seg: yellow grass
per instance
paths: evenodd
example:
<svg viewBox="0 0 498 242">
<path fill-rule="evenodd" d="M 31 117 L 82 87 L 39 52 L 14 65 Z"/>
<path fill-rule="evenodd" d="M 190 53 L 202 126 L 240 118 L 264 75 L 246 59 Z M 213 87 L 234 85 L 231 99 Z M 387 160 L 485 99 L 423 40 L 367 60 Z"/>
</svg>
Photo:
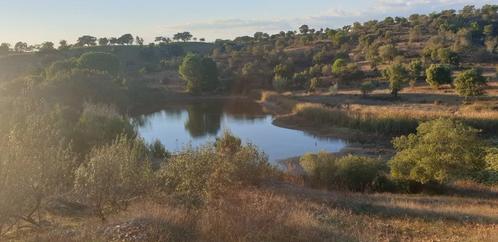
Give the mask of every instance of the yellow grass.
<svg viewBox="0 0 498 242">
<path fill-rule="evenodd" d="M 103 224 L 92 218 L 72 218 L 56 217 L 52 228 L 39 232 L 31 232 L 18 239 L 22 241 L 115 241 L 496 241 L 498 237 L 498 200 L 494 199 L 415 195 L 363 194 L 318 191 L 282 183 L 272 183 L 260 188 L 247 188 L 228 193 L 221 199 L 213 200 L 203 208 L 196 210 L 184 208 L 172 202 L 166 197 L 137 201 L 127 211 L 112 217 L 107 223 Z M 140 229 L 125 229 L 125 224 L 131 221 L 141 221 L 148 226 Z M 110 228 L 114 228 L 113 233 L 101 233 Z"/>
</svg>

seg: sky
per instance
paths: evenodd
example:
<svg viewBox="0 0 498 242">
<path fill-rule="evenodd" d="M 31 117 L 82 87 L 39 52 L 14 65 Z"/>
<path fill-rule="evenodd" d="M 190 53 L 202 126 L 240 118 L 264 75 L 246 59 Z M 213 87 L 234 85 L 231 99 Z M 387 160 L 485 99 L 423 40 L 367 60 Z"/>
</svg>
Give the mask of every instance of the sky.
<svg viewBox="0 0 498 242">
<path fill-rule="evenodd" d="M 20 41 L 36 44 L 46 41 L 58 42 L 63 39 L 73 43 L 80 35 L 90 35 L 98 37 L 113 37 L 128 33 L 143 37 L 148 43 L 158 36 L 171 36 L 178 32 L 189 31 L 198 38 L 205 38 L 209 41 L 217 39 L 231 39 L 238 36 L 251 35 L 259 31 L 270 33 L 277 33 L 281 31 L 296 30 L 301 24 L 307 24 L 313 28 L 336 28 L 351 24 L 356 21 L 362 22 L 374 19 L 382 19 L 388 16 L 408 16 L 413 13 L 429 13 L 446 9 L 460 9 L 467 4 L 479 7 L 485 4 L 498 4 L 498 0 L 208 0 L 77 0 L 0 0 L 0 42 L 14 43 Z"/>
</svg>

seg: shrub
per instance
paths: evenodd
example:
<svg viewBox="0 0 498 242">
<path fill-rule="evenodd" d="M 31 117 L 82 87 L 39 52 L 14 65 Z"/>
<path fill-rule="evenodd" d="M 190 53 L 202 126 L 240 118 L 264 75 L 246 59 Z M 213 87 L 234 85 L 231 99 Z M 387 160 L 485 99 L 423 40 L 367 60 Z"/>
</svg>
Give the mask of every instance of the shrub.
<svg viewBox="0 0 498 242">
<path fill-rule="evenodd" d="M 45 198 L 66 192 L 71 188 L 72 179 L 75 163 L 75 158 L 71 151 L 69 143 L 61 134 L 59 129 L 54 125 L 58 122 L 50 115 L 37 113 L 26 116 L 22 121 L 18 121 L 7 137 L 2 137 L 6 141 L 0 140 L 0 228 L 9 227 L 15 224 L 21 220 L 39 227 L 40 215 L 37 221 L 34 217 L 35 213 L 39 215 Z"/>
<path fill-rule="evenodd" d="M 451 84 L 452 82 L 451 70 L 449 66 L 445 65 L 433 64 L 426 71 L 426 80 L 429 85 L 434 88 L 437 88 L 441 85 L 446 84 Z"/>
<path fill-rule="evenodd" d="M 340 158 L 334 155 L 323 152 L 316 154 L 306 154 L 300 158 L 300 164 L 311 181 L 315 185 L 338 189 L 345 189 L 353 191 L 364 191 L 369 188 L 373 188 L 374 182 L 384 172 L 386 167 L 384 162 L 378 159 L 350 155 Z"/>
<path fill-rule="evenodd" d="M 148 150 L 142 140 L 128 138 L 124 135 L 120 135 L 112 144 L 94 148 L 89 154 L 86 162 L 80 166 L 76 172 L 75 185 L 75 189 L 95 210 L 97 216 L 104 220 L 109 213 L 126 208 L 128 200 L 136 196 L 144 193 L 151 187 L 152 175 L 148 154 Z"/>
<path fill-rule="evenodd" d="M 339 58 L 337 59 L 336 59 L 332 65 L 332 73 L 338 75 L 343 73 L 346 69 L 346 63 L 344 59 Z"/>
<path fill-rule="evenodd" d="M 87 103 L 83 106 L 83 110 L 77 123 L 76 124 L 75 131 L 73 135 L 73 139 L 75 144 L 75 150 L 82 154 L 86 154 L 94 147 L 111 143 L 120 135 L 125 135 L 129 138 L 133 138 L 137 136 L 134 126 L 130 123 L 128 119 L 119 114 L 117 110 L 111 106 L 91 104 Z"/>
<path fill-rule="evenodd" d="M 118 58 L 114 54 L 102 52 L 87 52 L 80 56 L 80 57 L 77 61 L 77 68 L 94 70 L 106 72 L 112 75 L 118 74 L 120 70 L 120 63 Z"/>
<path fill-rule="evenodd" d="M 227 132 L 225 132 L 221 138 L 213 145 L 208 145 L 195 149 L 190 147 L 171 158 L 165 166 L 161 168 L 159 175 L 161 184 L 165 190 L 173 193 L 185 201 L 193 205 L 202 205 L 207 199 L 216 197 L 221 194 L 227 189 L 238 186 L 253 185 L 260 183 L 264 178 L 268 177 L 272 169 L 265 154 L 257 150 L 257 148 L 251 145 L 242 145 L 239 139 Z"/>
<path fill-rule="evenodd" d="M 336 162 L 335 182 L 341 186 L 343 186 L 353 191 L 365 191 L 367 188 L 371 188 L 373 184 L 377 177 L 381 175 L 385 170 L 385 162 L 379 159 L 357 156 L 350 155 L 340 158 Z"/>
<path fill-rule="evenodd" d="M 361 91 L 363 96 L 366 96 L 371 93 L 375 90 L 375 86 L 373 82 L 371 81 L 366 81 L 361 84 L 360 89 Z"/>
<path fill-rule="evenodd" d="M 389 162 L 393 178 L 414 180 L 423 183 L 434 181 L 442 183 L 458 179 L 471 177 L 477 172 L 482 170 L 485 165 L 483 161 L 484 146 L 478 137 L 478 130 L 465 126 L 459 122 L 446 119 L 439 119 L 422 123 L 417 129 L 417 133 L 399 137 L 393 140 L 393 144 L 397 152 L 395 156 Z"/>
<path fill-rule="evenodd" d="M 328 186 L 332 183 L 334 175 L 335 169 L 335 160 L 338 158 L 334 155 L 326 152 L 320 152 L 316 154 L 311 153 L 307 153 L 300 158 L 299 162 L 306 174 L 310 179 L 313 184 L 318 185 Z"/>
<path fill-rule="evenodd" d="M 482 76 L 481 70 L 477 69 L 471 69 L 463 72 L 459 74 L 455 81 L 455 87 L 458 94 L 465 97 L 482 95 L 483 90 L 486 84 L 486 78 Z"/>
</svg>

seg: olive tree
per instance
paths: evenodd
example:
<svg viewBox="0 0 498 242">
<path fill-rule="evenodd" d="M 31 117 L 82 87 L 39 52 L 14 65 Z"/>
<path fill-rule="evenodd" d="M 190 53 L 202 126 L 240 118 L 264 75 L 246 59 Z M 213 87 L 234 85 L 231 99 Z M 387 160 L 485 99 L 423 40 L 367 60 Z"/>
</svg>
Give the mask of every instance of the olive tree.
<svg viewBox="0 0 498 242">
<path fill-rule="evenodd" d="M 130 139 L 124 135 L 117 138 L 112 144 L 94 148 L 88 156 L 87 161 L 78 168 L 75 174 L 75 189 L 87 203 L 91 204 L 97 216 L 104 220 L 108 214 L 117 210 L 125 209 L 129 200 L 147 191 L 151 186 L 152 176 L 151 165 L 149 159 L 148 149 L 142 140 L 134 139 Z"/>
<path fill-rule="evenodd" d="M 486 85 L 486 78 L 482 76 L 481 70 L 477 69 L 471 69 L 463 72 L 459 74 L 454 83 L 456 90 L 458 94 L 465 97 L 482 95 L 483 90 Z"/>
<path fill-rule="evenodd" d="M 408 72 L 402 64 L 396 63 L 389 66 L 389 67 L 384 70 L 383 75 L 388 81 L 389 82 L 389 86 L 391 93 L 394 97 L 398 97 L 398 93 L 401 89 L 401 85 L 403 81 L 404 83 L 408 78 Z"/>
<path fill-rule="evenodd" d="M 432 64 L 426 71 L 426 80 L 429 85 L 434 88 L 439 88 L 440 85 L 453 83 L 452 82 L 451 69 L 448 65 Z"/>
<path fill-rule="evenodd" d="M 434 181 L 442 183 L 461 178 L 470 178 L 477 172 L 485 168 L 484 156 L 484 145 L 478 136 L 479 131 L 473 128 L 466 126 L 459 122 L 447 119 L 438 119 L 420 124 L 416 134 L 398 137 L 392 141 L 397 153 L 389 162 L 393 178 L 413 180 L 423 183 Z"/>
<path fill-rule="evenodd" d="M 69 190 L 71 186 L 73 169 L 75 165 L 75 160 L 69 144 L 55 125 L 57 121 L 49 115 L 29 115 L 25 120 L 20 122 L 12 129 L 4 142 L 0 142 L 0 234 L 2 234 L 2 228 L 7 228 L 22 220 L 36 226 L 40 226 L 41 215 L 40 210 L 44 200 L 48 197 Z"/>
</svg>

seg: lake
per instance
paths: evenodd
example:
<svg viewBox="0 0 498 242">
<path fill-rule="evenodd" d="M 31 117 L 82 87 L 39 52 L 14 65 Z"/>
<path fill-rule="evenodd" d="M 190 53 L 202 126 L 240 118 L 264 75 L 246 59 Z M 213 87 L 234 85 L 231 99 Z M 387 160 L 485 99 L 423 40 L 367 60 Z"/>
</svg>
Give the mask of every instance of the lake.
<svg viewBox="0 0 498 242">
<path fill-rule="evenodd" d="M 273 116 L 265 113 L 259 104 L 245 99 L 225 99 L 221 100 L 205 100 L 165 106 L 161 111 L 136 117 L 132 120 L 137 125 L 139 134 L 148 142 L 158 140 L 165 145 L 168 150 L 175 152 L 182 150 L 187 144 L 196 147 L 211 142 L 225 130 L 229 130 L 244 142 L 253 144 L 266 153 L 271 161 L 277 161 L 287 158 L 299 156 L 309 152 L 316 152 L 320 151 L 337 152 L 344 148 L 347 144 L 344 140 L 338 139 L 317 137 L 301 131 L 278 127 L 272 124 Z"/>
</svg>

